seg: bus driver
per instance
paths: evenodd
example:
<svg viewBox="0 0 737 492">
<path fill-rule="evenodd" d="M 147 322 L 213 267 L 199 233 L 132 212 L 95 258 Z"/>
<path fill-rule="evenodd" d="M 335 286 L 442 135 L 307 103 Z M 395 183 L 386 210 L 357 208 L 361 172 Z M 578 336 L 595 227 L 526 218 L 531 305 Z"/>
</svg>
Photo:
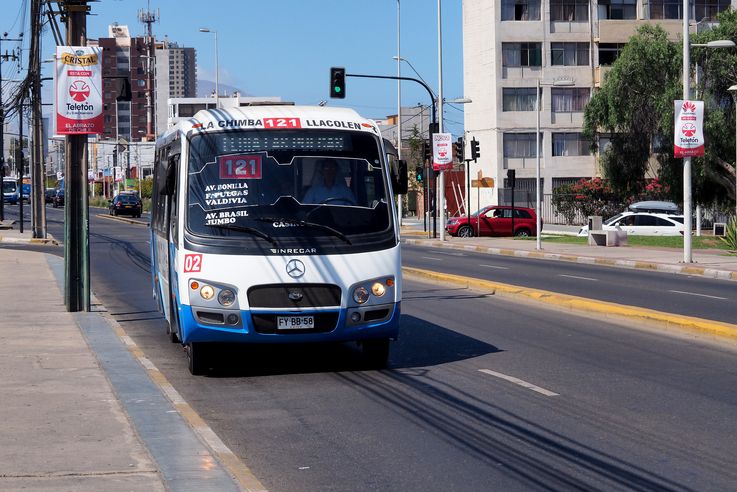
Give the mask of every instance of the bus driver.
<svg viewBox="0 0 737 492">
<path fill-rule="evenodd" d="M 350 205 L 355 205 L 356 201 L 352 192 L 343 179 L 337 179 L 338 171 L 336 162 L 331 159 L 319 159 L 317 163 L 321 179 L 307 190 L 302 201 L 304 203 L 322 203 L 335 202 L 344 203 Z"/>
</svg>

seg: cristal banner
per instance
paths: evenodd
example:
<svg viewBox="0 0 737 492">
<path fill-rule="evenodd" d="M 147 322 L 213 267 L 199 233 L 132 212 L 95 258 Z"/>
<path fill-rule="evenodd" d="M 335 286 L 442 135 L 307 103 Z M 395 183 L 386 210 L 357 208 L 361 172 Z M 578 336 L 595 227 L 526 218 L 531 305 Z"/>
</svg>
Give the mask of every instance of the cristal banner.
<svg viewBox="0 0 737 492">
<path fill-rule="evenodd" d="M 98 134 L 103 133 L 102 75 L 101 66 L 101 47 L 87 47 L 57 46 L 55 78 L 56 90 L 56 134 Z"/>
</svg>

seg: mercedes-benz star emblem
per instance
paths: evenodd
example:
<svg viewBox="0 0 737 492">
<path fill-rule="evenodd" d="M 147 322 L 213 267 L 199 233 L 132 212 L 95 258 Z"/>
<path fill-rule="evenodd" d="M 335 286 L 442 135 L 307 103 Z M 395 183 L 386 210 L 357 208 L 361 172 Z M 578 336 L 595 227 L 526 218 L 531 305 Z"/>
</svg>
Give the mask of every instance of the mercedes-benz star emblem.
<svg viewBox="0 0 737 492">
<path fill-rule="evenodd" d="M 294 302 L 298 302 L 302 300 L 304 295 L 300 292 L 296 291 L 292 291 L 288 293 L 288 298 Z"/>
<path fill-rule="evenodd" d="M 289 276 L 293 278 L 298 278 L 304 275 L 305 271 L 305 265 L 299 260 L 293 259 L 288 262 L 286 266 L 286 271 Z"/>
</svg>

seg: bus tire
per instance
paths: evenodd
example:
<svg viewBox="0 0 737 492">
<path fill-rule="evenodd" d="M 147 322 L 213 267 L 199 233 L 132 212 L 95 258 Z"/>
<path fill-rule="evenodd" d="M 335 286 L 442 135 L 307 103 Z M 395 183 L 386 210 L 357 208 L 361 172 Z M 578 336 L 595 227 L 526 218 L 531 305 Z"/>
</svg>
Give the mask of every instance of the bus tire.
<svg viewBox="0 0 737 492">
<path fill-rule="evenodd" d="M 390 345 L 390 339 L 374 339 L 372 340 L 366 340 L 362 342 L 362 355 L 371 368 L 380 369 L 386 368 L 388 364 Z"/>
<path fill-rule="evenodd" d="M 191 342 L 186 345 L 186 349 L 188 360 L 188 367 L 191 374 L 197 376 L 206 374 L 209 368 L 209 344 L 202 342 Z"/>
</svg>

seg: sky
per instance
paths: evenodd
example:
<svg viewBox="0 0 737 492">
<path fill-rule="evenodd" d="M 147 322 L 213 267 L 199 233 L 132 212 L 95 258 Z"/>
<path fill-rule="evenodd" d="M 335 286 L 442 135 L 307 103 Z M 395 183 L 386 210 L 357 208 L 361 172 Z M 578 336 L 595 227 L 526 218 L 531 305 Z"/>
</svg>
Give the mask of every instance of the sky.
<svg viewBox="0 0 737 492">
<path fill-rule="evenodd" d="M 324 100 L 330 105 L 352 107 L 365 117 L 380 119 L 397 112 L 397 85 L 396 81 L 347 78 L 345 100 L 329 99 L 329 67 L 345 67 L 348 74 L 397 75 L 397 63 L 392 57 L 397 56 L 397 9 L 401 14 L 401 54 L 434 91 L 438 92 L 438 17 L 437 0 L 243 0 L 102 0 L 90 3 L 92 10 L 87 22 L 88 38 L 108 37 L 108 25 L 116 22 L 128 26 L 133 36 L 144 35 L 144 26 L 136 19 L 139 9 L 158 11 L 161 16 L 153 28 L 157 40 L 167 36 L 169 40 L 197 50 L 198 78 L 214 80 L 215 66 L 215 35 L 199 32 L 200 27 L 217 31 L 220 82 L 240 89 L 244 95 L 275 96 L 300 104 L 317 104 Z M 462 31 L 461 0 L 442 0 L 443 80 L 443 97 L 447 99 L 463 98 Z M 29 0 L 1 0 L 3 7 L 0 30 L 15 38 L 23 30 L 27 39 L 31 37 L 26 18 Z M 402 106 L 429 105 L 429 94 L 415 82 L 402 82 Z M 457 135 L 462 134 L 463 113 L 461 104 L 445 107 L 445 130 Z M 50 58 L 54 52 L 53 38 L 47 28 L 44 34 L 42 59 Z M 402 63 L 402 76 L 417 77 L 409 64 Z M 19 76 L 11 69 L 3 68 L 3 79 Z M 43 76 L 52 76 L 52 64 L 45 64 Z M 1 49 L 12 48 L 12 43 L 3 42 Z"/>
</svg>

